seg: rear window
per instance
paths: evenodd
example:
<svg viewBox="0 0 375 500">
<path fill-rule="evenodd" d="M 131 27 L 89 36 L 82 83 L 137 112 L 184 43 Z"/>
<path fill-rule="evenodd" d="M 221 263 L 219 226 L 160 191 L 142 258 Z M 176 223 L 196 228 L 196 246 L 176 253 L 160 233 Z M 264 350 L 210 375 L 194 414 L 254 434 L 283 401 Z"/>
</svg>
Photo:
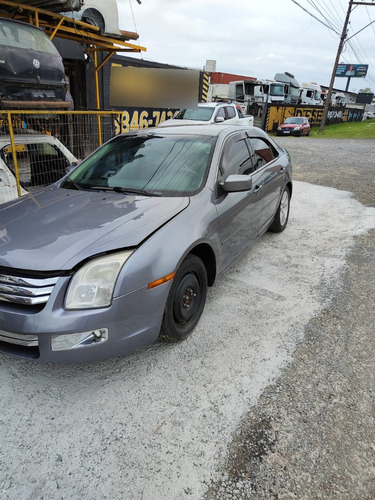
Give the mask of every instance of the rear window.
<svg viewBox="0 0 375 500">
<path fill-rule="evenodd" d="M 214 107 L 196 107 L 198 108 L 184 109 L 180 110 L 175 116 L 174 119 L 188 120 L 209 121 L 211 118 L 215 109 Z"/>
</svg>

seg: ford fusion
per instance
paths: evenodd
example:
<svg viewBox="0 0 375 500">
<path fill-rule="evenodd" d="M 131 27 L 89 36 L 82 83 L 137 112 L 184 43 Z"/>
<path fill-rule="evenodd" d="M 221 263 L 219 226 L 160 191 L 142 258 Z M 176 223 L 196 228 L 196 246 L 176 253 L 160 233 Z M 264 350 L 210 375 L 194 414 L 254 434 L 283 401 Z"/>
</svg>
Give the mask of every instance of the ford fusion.
<svg viewBox="0 0 375 500">
<path fill-rule="evenodd" d="M 291 168 L 288 154 L 260 129 L 233 125 L 205 125 L 146 129 L 115 137 L 93 153 L 57 183 L 0 206 L 0 352 L 44 362 L 70 363 L 89 362 L 128 354 L 160 338 L 174 342 L 185 339 L 197 325 L 204 308 L 207 289 L 228 266 L 265 231 L 282 232 L 287 225 L 292 191 Z"/>
</svg>

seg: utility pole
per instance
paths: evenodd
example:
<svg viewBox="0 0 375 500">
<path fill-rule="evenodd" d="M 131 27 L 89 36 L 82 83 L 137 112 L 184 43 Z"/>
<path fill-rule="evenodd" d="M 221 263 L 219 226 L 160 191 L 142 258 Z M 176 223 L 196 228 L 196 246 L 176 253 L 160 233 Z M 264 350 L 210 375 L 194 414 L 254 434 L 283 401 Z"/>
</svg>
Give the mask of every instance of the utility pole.
<svg viewBox="0 0 375 500">
<path fill-rule="evenodd" d="M 362 5 L 373 6 L 375 5 L 374 0 L 372 2 L 364 1 L 359 1 L 349 0 L 348 10 L 346 16 L 337 52 L 336 58 L 333 69 L 331 79 L 327 96 L 323 112 L 323 115 L 320 126 L 320 132 L 322 132 L 324 128 L 328 113 L 335 78 L 337 69 L 347 34 L 347 30 L 349 22 L 349 20 L 353 5 Z M 350 79 L 349 77 L 347 88 L 348 89 Z"/>
<path fill-rule="evenodd" d="M 324 128 L 327 117 L 330 104 L 336 73 L 337 68 L 342 51 L 346 36 L 347 36 L 347 29 L 352 8 L 354 1 L 350 0 L 341 36 L 333 69 L 332 73 L 329 87 L 323 112 L 323 114 L 320 126 L 320 132 L 324 131 Z"/>
</svg>

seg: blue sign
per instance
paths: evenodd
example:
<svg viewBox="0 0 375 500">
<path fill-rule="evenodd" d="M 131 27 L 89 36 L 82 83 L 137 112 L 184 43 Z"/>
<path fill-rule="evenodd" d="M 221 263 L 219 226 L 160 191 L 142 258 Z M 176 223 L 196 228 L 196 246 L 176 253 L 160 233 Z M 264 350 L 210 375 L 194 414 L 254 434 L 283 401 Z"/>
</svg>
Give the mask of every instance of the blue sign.
<svg viewBox="0 0 375 500">
<path fill-rule="evenodd" d="M 336 77 L 358 77 L 363 78 L 367 75 L 368 65 L 362 64 L 338 64 L 336 71 Z"/>
</svg>

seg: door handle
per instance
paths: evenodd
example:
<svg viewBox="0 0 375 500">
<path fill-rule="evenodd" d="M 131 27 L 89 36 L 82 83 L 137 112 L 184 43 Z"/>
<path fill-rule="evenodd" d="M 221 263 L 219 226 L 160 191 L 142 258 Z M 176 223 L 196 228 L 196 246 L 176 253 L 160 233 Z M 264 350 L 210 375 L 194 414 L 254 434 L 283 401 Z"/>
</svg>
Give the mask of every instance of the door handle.
<svg viewBox="0 0 375 500">
<path fill-rule="evenodd" d="M 263 185 L 256 185 L 254 191 L 254 193 L 256 193 L 260 192 L 261 188 L 262 190 Z"/>
</svg>

